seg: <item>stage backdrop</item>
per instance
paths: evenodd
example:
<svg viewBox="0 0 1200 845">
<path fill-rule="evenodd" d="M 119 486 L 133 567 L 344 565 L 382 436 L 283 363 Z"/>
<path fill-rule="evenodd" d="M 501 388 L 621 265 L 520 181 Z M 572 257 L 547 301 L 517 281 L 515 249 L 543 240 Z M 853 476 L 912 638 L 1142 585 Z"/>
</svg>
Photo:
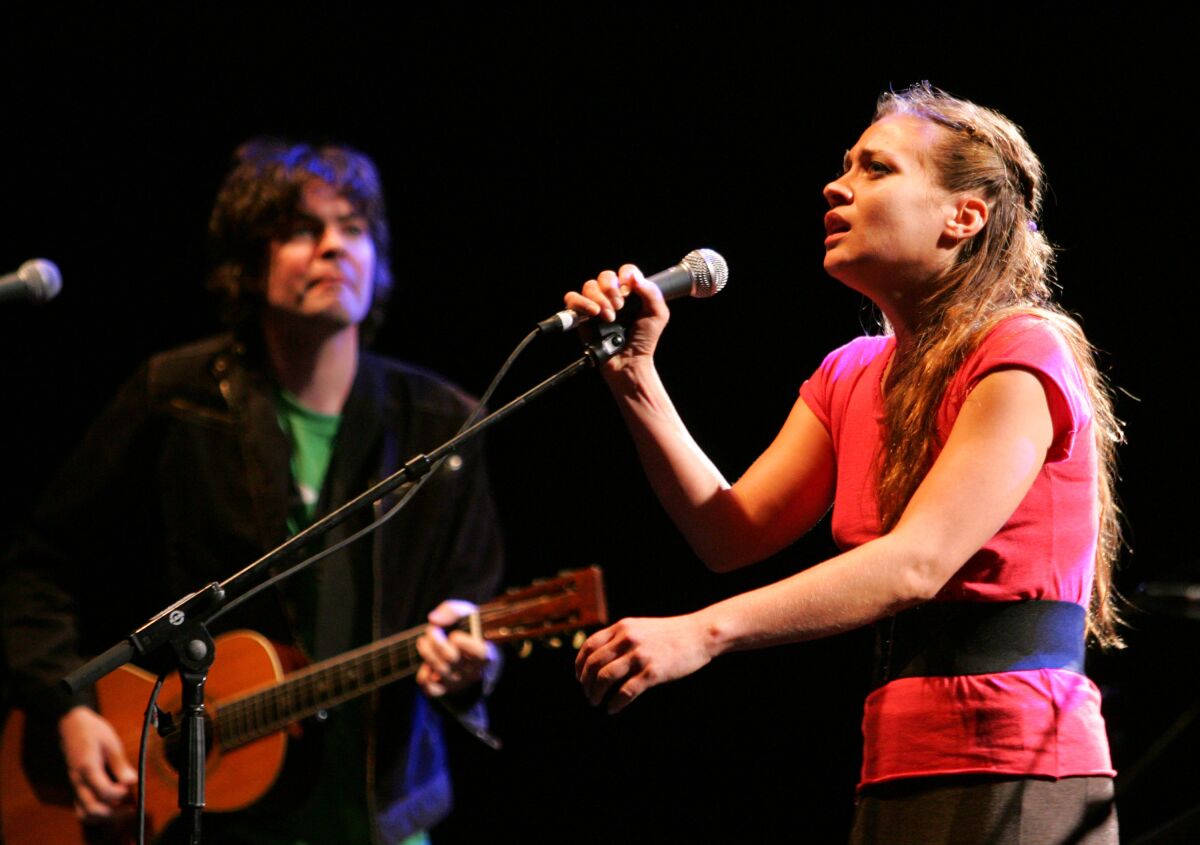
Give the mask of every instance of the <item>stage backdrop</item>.
<svg viewBox="0 0 1200 845">
<path fill-rule="evenodd" d="M 554 10 L 514 4 L 353 14 L 297 3 L 241 9 L 107 6 L 71 13 L 22 12 L 4 27 L 5 208 L 0 270 L 41 254 L 62 266 L 65 291 L 44 308 L 5 305 L 0 320 L 4 368 L 4 521 L 16 519 L 92 417 L 143 356 L 216 330 L 203 288 L 206 216 L 234 146 L 260 133 L 352 143 L 377 158 L 391 204 L 397 296 L 378 347 L 481 391 L 512 346 L 575 285 L 627 260 L 654 272 L 702 245 L 722 251 L 732 268 L 728 290 L 715 300 L 679 303 L 662 346 L 661 369 L 693 434 L 730 478 L 736 478 L 775 434 L 805 380 L 827 351 L 878 325 L 862 299 L 821 273 L 823 188 L 870 117 L 877 93 L 923 79 L 999 109 L 1024 125 L 1051 181 L 1043 228 L 1058 246 L 1062 301 L 1080 315 L 1115 386 L 1130 442 L 1122 451 L 1122 496 L 1131 525 L 1123 588 L 1154 580 L 1200 581 L 1197 554 L 1183 534 L 1193 521 L 1192 327 L 1197 299 L 1192 260 L 1195 184 L 1182 83 L 1165 68 L 1191 23 L 1099 10 L 1071 16 L 1012 6 L 963 19 L 895 7 L 814 14 L 762 6 L 736 12 Z M 835 842 L 845 837 L 858 761 L 858 724 L 871 644 L 864 632 L 822 642 L 724 658 L 689 680 L 652 691 L 617 719 L 590 710 L 574 682 L 569 649 L 510 661 L 492 708 L 502 753 L 457 740 L 458 813 L 437 832 L 442 843 L 489 836 L 526 842 Z M 771 561 L 741 575 L 711 576 L 691 555 L 651 496 L 600 379 L 589 373 L 506 422 L 488 442 L 510 552 L 509 584 L 587 564 L 604 565 L 614 615 L 678 613 L 790 573 L 831 554 L 827 524 Z M 1128 767 L 1196 697 L 1197 623 L 1138 615 L 1129 653 L 1097 662 L 1119 766 Z M 1120 808 L 1128 833 L 1147 830 L 1185 809 L 1196 784 L 1176 771 L 1197 743 L 1188 731 L 1139 775 Z M 576 340 L 542 340 L 517 366 L 500 396 L 510 396 L 578 356 Z"/>
</svg>

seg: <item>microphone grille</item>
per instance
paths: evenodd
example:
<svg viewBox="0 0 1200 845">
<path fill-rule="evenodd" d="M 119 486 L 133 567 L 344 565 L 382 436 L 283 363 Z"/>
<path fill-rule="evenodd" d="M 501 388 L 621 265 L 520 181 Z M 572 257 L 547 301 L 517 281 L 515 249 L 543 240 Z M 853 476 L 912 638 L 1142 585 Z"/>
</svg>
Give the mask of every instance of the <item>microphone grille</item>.
<svg viewBox="0 0 1200 845">
<path fill-rule="evenodd" d="M 46 259 L 36 258 L 25 262 L 18 268 L 17 275 L 24 282 L 36 301 L 48 301 L 54 297 L 60 292 L 62 285 L 62 278 L 58 267 L 52 262 Z"/>
<path fill-rule="evenodd" d="M 698 298 L 706 298 L 714 295 L 723 289 L 728 279 L 728 265 L 724 258 L 712 249 L 699 249 L 688 253 L 681 262 L 692 275 L 694 280 L 692 296 Z"/>
</svg>

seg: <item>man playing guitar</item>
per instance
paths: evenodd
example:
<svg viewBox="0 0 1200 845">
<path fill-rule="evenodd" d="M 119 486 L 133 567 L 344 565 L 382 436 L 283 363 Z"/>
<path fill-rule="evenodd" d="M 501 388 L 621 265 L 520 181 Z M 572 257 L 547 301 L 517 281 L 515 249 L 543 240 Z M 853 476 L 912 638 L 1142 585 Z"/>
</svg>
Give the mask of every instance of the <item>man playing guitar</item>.
<svg viewBox="0 0 1200 845">
<path fill-rule="evenodd" d="M 223 298 L 229 333 L 153 357 L 126 383 L 49 490 L 6 560 L 2 590 L 4 647 L 10 663 L 15 701 L 30 719 L 26 758 L 50 758 L 57 738 L 77 813 L 94 823 L 127 813 L 137 775 L 109 721 L 97 713 L 93 696 L 70 697 L 57 684 L 89 651 L 107 647 L 165 604 L 204 583 L 222 579 L 396 468 L 405 460 L 450 438 L 475 405 L 470 397 L 432 373 L 368 353 L 362 344 L 379 323 L 392 280 L 388 260 L 389 235 L 379 178 L 371 160 L 352 149 L 255 140 L 242 146 L 217 198 L 210 225 L 215 265 L 209 283 Z M 378 531 L 227 615 L 221 629 L 249 628 L 283 644 L 284 667 L 326 659 L 426 621 L 445 626 L 494 592 L 500 577 L 501 547 L 483 461 L 470 450 L 445 461 L 410 505 Z M 415 842 L 450 809 L 450 792 L 437 710 L 405 683 L 325 711 L 306 721 L 277 781 L 264 799 L 243 812 L 205 816 L 204 836 L 223 843 Z M 418 684 L 472 730 L 487 736 L 481 696 L 499 669 L 495 648 L 478 636 L 430 627 L 419 641 Z M 369 513 L 336 529 L 327 540 L 334 543 L 374 518 Z M 394 497 L 377 504 L 376 516 L 395 502 Z"/>
</svg>

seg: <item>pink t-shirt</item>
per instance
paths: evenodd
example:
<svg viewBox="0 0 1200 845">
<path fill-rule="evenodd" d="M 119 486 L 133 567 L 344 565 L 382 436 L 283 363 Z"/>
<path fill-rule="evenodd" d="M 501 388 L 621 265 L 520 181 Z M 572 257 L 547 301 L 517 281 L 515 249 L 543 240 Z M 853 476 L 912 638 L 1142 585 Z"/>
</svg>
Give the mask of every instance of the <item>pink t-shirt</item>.
<svg viewBox="0 0 1200 845">
<path fill-rule="evenodd" d="M 864 762 L 860 787 L 912 776 L 981 773 L 1058 777 L 1113 774 L 1096 687 L 1084 676 L 1063 669 L 1038 669 L 985 675 L 904 678 L 892 681 L 868 695 L 864 716 Z M 1092 437 L 1092 410 L 1085 384 L 1066 342 L 1048 322 L 1032 316 L 1018 316 L 998 324 L 950 380 L 936 420 L 938 446 L 944 444 L 968 394 L 988 373 L 1007 368 L 1023 368 L 1038 377 L 1046 391 L 1055 436 L 1045 462 L 1029 493 L 1002 528 L 950 580 L 933 601 L 1007 601 L 1034 599 L 1070 601 L 1086 607 L 1090 596 L 1098 529 L 1096 455 Z M 881 536 L 876 487 L 883 414 L 881 378 L 896 345 L 893 337 L 860 337 L 830 354 L 799 393 L 832 436 L 836 459 L 837 483 L 832 528 L 838 547 L 847 550 Z"/>
</svg>

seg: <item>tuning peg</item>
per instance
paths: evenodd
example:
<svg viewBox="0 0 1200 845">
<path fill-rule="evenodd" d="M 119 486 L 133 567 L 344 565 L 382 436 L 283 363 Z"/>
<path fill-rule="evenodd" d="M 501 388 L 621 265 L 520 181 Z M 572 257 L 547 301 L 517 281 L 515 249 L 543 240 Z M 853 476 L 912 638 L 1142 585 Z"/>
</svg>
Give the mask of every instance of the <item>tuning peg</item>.
<svg viewBox="0 0 1200 845">
<path fill-rule="evenodd" d="M 572 647 L 577 651 L 581 649 L 586 640 L 586 633 L 582 630 L 577 630 L 572 639 Z"/>
<path fill-rule="evenodd" d="M 532 653 L 533 649 L 533 644 L 531 640 L 523 640 L 517 652 L 518 657 L 522 659 L 529 657 Z"/>
<path fill-rule="evenodd" d="M 556 636 L 547 639 L 547 644 L 550 648 L 555 649 L 561 648 L 562 644 L 562 639 Z"/>
</svg>

